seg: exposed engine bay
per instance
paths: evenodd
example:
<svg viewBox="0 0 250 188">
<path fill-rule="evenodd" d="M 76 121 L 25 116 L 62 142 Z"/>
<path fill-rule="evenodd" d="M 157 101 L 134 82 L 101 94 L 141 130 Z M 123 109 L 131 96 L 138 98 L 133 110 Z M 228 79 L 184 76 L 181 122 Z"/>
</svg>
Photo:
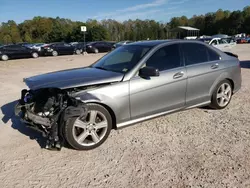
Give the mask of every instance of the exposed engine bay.
<svg viewBox="0 0 250 188">
<path fill-rule="evenodd" d="M 47 138 L 46 149 L 55 149 L 60 150 L 63 144 L 64 140 L 62 132 L 62 127 L 67 120 L 72 117 L 77 117 L 86 118 L 88 111 L 87 105 L 82 101 L 70 96 L 70 91 L 67 91 L 55 88 L 43 88 L 45 89 L 32 90 L 28 90 L 24 89 L 21 93 L 21 98 L 15 109 L 15 114 L 21 117 L 21 121 L 22 121 L 29 127 L 41 132 L 43 136 Z"/>
</svg>

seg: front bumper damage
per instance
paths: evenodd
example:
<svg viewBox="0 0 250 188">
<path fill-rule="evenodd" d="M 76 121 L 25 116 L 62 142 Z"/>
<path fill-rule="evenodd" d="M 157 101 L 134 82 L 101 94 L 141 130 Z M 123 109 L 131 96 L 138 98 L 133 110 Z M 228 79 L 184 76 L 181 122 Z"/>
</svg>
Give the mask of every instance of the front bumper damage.
<svg viewBox="0 0 250 188">
<path fill-rule="evenodd" d="M 28 90 L 24 89 L 21 93 L 21 97 L 15 107 L 15 115 L 19 117 L 26 126 L 42 133 L 43 137 L 47 138 L 46 145 L 46 149 L 52 149 L 61 150 L 64 143 L 63 132 L 63 128 L 67 120 L 74 117 L 86 118 L 88 109 L 86 104 L 81 101 L 74 98 L 69 95 L 70 94 L 59 89 L 51 88 L 45 89 L 41 89 L 37 91 Z"/>
</svg>

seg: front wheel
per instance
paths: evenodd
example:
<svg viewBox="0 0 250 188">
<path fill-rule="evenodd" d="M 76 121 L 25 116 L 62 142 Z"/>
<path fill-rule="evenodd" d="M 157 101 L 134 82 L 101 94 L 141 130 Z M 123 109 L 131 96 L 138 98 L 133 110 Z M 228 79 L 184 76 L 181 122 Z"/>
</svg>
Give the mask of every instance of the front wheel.
<svg viewBox="0 0 250 188">
<path fill-rule="evenodd" d="M 107 109 L 100 105 L 96 104 L 88 104 L 88 109 L 89 111 L 87 116 L 85 119 L 81 119 L 78 117 L 74 118 L 70 118 L 66 123 L 64 129 L 64 136 L 66 140 L 74 149 L 81 150 L 88 150 L 93 149 L 99 146 L 106 140 L 110 133 L 112 126 L 112 119 Z"/>
<path fill-rule="evenodd" d="M 37 52 L 33 52 L 32 55 L 33 58 L 38 58 L 39 56 Z"/>
<path fill-rule="evenodd" d="M 81 53 L 81 49 L 80 51 L 79 49 L 74 52 L 78 55 L 82 54 Z"/>
<path fill-rule="evenodd" d="M 97 53 L 95 54 L 99 53 L 99 50 L 98 49 L 94 49 L 94 53 Z"/>
<path fill-rule="evenodd" d="M 214 91 L 213 95 L 212 96 L 211 107 L 217 109 L 221 109 L 225 108 L 230 102 L 232 97 L 233 90 L 232 92 L 232 87 L 231 83 L 227 80 L 224 80 L 219 83 Z"/>
</svg>

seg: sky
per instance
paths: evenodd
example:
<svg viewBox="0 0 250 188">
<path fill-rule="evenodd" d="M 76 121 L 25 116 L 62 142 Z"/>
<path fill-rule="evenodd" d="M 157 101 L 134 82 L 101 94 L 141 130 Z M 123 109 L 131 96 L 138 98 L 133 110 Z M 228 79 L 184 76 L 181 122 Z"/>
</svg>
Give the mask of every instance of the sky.
<svg viewBox="0 0 250 188">
<path fill-rule="evenodd" d="M 23 22 L 24 20 L 31 19 L 35 16 L 55 17 L 68 18 L 74 21 L 85 21 L 88 19 L 95 19 L 99 20 L 106 19 L 114 19 L 120 21 L 131 19 L 153 19 L 157 21 L 168 22 L 172 17 L 186 15 L 188 18 L 194 15 L 204 14 L 208 12 L 214 12 L 220 8 L 224 10 L 241 10 L 246 6 L 250 6 L 250 0 L 0 0 L 0 22 L 5 22 L 9 20 L 13 20 L 19 23 Z"/>
</svg>

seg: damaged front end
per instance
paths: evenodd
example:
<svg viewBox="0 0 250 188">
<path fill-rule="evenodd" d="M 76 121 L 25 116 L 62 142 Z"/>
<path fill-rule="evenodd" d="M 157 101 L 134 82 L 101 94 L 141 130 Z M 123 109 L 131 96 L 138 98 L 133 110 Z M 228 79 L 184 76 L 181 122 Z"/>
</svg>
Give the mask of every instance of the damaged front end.
<svg viewBox="0 0 250 188">
<path fill-rule="evenodd" d="M 74 117 L 86 118 L 88 110 L 86 104 L 79 100 L 71 96 L 69 91 L 67 91 L 55 88 L 42 88 L 44 89 L 32 90 L 28 90 L 24 89 L 21 93 L 21 98 L 15 108 L 15 114 L 20 117 L 22 122 L 23 122 L 29 127 L 41 132 L 43 136 L 47 138 L 46 149 L 56 149 L 60 150 L 63 144 L 64 140 L 62 132 L 62 128 L 68 119 Z"/>
</svg>

